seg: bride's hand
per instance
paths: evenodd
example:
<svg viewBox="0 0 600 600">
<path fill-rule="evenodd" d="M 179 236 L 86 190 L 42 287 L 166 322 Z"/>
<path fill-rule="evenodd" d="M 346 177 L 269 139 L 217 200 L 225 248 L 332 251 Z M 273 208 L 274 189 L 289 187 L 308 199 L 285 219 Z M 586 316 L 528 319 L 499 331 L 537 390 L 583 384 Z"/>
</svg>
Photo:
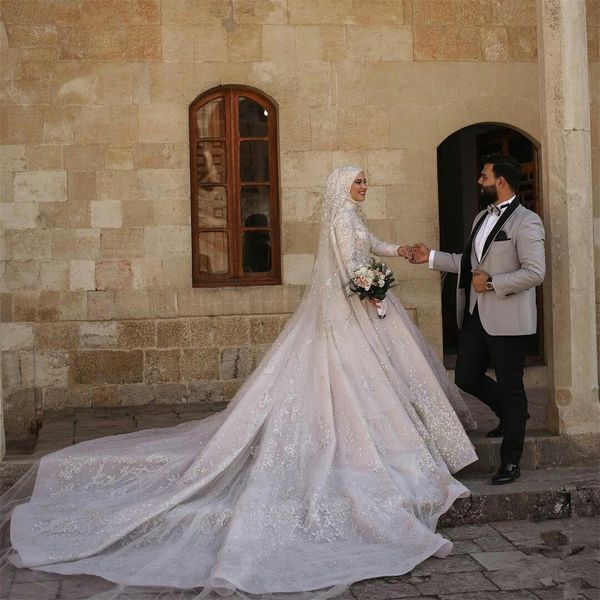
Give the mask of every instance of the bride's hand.
<svg viewBox="0 0 600 600">
<path fill-rule="evenodd" d="M 381 305 L 381 301 L 374 298 L 368 298 L 368 301 L 376 308 L 377 308 Z"/>
</svg>

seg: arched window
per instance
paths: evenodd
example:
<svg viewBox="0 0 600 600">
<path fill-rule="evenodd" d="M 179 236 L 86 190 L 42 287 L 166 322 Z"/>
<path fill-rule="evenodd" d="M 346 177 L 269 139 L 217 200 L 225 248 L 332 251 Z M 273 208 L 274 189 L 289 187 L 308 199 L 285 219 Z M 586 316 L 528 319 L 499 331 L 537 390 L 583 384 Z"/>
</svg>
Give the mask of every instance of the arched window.
<svg viewBox="0 0 600 600">
<path fill-rule="evenodd" d="M 193 275 L 194 287 L 281 284 L 280 240 L 276 114 L 274 103 L 255 90 L 236 86 L 220 86 L 200 95 L 190 106 L 190 139 Z"/>
</svg>

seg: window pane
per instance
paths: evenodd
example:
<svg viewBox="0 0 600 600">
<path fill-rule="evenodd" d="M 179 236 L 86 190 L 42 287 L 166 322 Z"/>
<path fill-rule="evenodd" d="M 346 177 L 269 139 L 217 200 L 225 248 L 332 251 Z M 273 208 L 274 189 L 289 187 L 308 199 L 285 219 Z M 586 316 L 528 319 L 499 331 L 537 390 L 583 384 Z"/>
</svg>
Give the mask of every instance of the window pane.
<svg viewBox="0 0 600 600">
<path fill-rule="evenodd" d="M 241 137 L 266 137 L 268 134 L 268 111 L 255 102 L 247 98 L 239 97 L 239 129 Z"/>
<path fill-rule="evenodd" d="M 199 267 L 201 272 L 210 273 L 228 273 L 228 240 L 227 232 L 199 232 Z"/>
<path fill-rule="evenodd" d="M 225 126 L 224 105 L 223 98 L 219 98 L 209 102 L 200 108 L 196 113 L 197 131 L 198 138 L 217 137 L 224 137 Z"/>
<path fill-rule="evenodd" d="M 198 197 L 198 226 L 202 228 L 223 228 L 227 227 L 227 192 L 225 187 L 217 186 L 203 186 L 198 188 L 197 199 Z"/>
<path fill-rule="evenodd" d="M 205 142 L 198 142 L 196 155 L 198 184 L 209 183 L 226 183 L 226 163 L 225 146 L 224 142 L 218 141 L 207 141 Z"/>
<path fill-rule="evenodd" d="M 269 187 L 265 186 L 243 187 L 241 191 L 241 212 L 242 226 L 247 227 L 268 227 L 270 224 L 270 198 Z"/>
<path fill-rule="evenodd" d="M 243 233 L 243 266 L 244 272 L 267 272 L 271 270 L 271 233 L 267 231 L 247 231 Z"/>
<path fill-rule="evenodd" d="M 243 182 L 264 182 L 269 180 L 269 147 L 268 142 L 258 141 L 242 141 L 240 144 L 240 177 Z"/>
</svg>

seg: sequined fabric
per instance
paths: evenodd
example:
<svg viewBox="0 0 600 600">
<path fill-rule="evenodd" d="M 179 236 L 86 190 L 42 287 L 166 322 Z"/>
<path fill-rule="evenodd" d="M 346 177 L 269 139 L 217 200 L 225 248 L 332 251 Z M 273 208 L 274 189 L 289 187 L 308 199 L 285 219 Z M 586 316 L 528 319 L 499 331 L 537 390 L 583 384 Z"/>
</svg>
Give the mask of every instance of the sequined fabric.
<svg viewBox="0 0 600 600">
<path fill-rule="evenodd" d="M 457 497 L 469 493 L 451 474 L 477 458 L 452 405 L 460 412 L 466 426 L 472 425 L 468 411 L 440 364 L 398 301 L 392 295 L 386 319 L 378 319 L 373 307 L 346 293 L 345 284 L 354 267 L 369 260 L 371 251 L 386 255 L 395 253 L 396 246 L 377 241 L 370 233 L 347 192 L 359 168 L 347 167 L 332 172 L 326 187 L 319 252 L 309 288 L 297 312 L 225 411 L 210 418 L 169 429 L 151 430 L 89 441 L 49 455 L 41 461 L 32 500 L 15 508 L 10 536 L 20 565 L 63 574 L 95 574 L 120 584 L 243 592 L 252 594 L 295 593 L 346 585 L 365 578 L 403 574 L 447 544 L 435 531 L 437 521 Z"/>
</svg>

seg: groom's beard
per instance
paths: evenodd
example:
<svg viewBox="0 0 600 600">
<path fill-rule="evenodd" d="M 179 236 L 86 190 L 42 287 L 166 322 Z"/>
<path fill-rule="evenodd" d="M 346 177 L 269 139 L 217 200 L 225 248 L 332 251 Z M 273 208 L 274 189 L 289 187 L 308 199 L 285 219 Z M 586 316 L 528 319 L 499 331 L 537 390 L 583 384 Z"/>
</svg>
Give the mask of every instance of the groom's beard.
<svg viewBox="0 0 600 600">
<path fill-rule="evenodd" d="M 498 199 L 498 194 L 497 190 L 495 186 L 481 186 L 481 195 L 485 202 L 489 204 L 495 204 Z"/>
</svg>

